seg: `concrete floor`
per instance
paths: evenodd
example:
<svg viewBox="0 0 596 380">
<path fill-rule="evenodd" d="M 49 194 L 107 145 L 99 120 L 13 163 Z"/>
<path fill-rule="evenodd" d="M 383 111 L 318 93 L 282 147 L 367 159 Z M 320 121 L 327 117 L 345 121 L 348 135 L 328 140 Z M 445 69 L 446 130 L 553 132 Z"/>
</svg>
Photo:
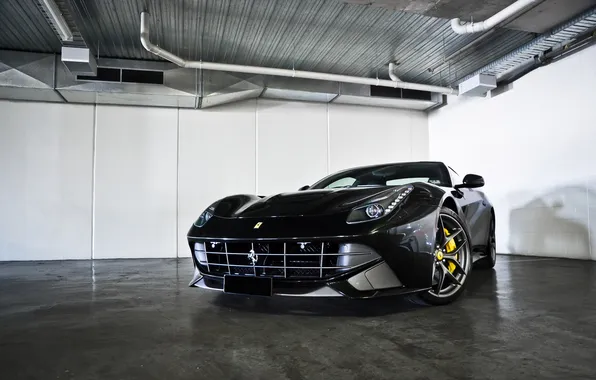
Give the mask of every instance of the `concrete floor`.
<svg viewBox="0 0 596 380">
<path fill-rule="evenodd" d="M 596 263 L 564 260 L 499 256 L 495 271 L 477 271 L 470 277 L 468 290 L 458 302 L 444 307 L 415 307 L 399 298 L 365 301 L 290 299 L 266 299 L 230 296 L 187 287 L 192 271 L 190 260 L 135 260 L 23 263 L 0 263 L 0 378 L 5 379 L 332 379 L 591 379 L 596 378 Z"/>
</svg>

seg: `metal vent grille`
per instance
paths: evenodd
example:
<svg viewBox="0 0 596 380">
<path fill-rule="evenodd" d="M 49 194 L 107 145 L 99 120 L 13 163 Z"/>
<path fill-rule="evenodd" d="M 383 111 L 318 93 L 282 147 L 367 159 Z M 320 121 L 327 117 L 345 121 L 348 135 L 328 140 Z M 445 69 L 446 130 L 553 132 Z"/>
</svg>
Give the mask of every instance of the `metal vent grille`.
<svg viewBox="0 0 596 380">
<path fill-rule="evenodd" d="M 351 244 L 341 244 L 330 242 L 281 242 L 277 241 L 239 242 L 230 242 L 214 240 L 210 240 L 195 244 L 195 255 L 199 256 L 199 250 L 206 260 L 202 263 L 202 270 L 207 274 L 222 276 L 226 274 L 256 276 L 263 276 L 294 279 L 302 278 L 317 279 L 326 278 L 337 275 L 374 260 L 379 257 L 373 250 L 363 245 Z"/>
</svg>

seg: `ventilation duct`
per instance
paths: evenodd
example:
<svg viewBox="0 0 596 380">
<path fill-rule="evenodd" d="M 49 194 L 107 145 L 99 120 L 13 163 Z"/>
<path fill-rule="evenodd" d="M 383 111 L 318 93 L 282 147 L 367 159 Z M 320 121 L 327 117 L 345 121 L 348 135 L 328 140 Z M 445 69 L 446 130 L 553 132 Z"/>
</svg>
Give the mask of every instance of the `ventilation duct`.
<svg viewBox="0 0 596 380">
<path fill-rule="evenodd" d="M 63 46 L 61 52 L 61 60 L 71 73 L 81 75 L 95 76 L 97 73 L 97 64 L 94 57 L 88 48 Z"/>
<path fill-rule="evenodd" d="M 479 74 L 459 84 L 459 90 L 461 95 L 474 96 L 485 96 L 487 92 L 491 91 L 497 87 L 496 77 L 493 75 Z"/>
<path fill-rule="evenodd" d="M 262 81 L 259 75 L 255 77 L 250 75 L 234 74 L 211 71 L 201 71 L 202 95 L 200 102 L 200 108 L 208 108 L 230 103 L 259 97 L 263 91 L 263 87 L 257 83 Z"/>
<path fill-rule="evenodd" d="M 54 90 L 54 75 L 56 64 L 56 57 L 50 54 L 30 53 L 2 50 L 0 50 L 0 99 L 40 101 L 51 102 L 63 102 L 62 97 Z"/>
<path fill-rule="evenodd" d="M 96 75 L 73 74 L 66 66 L 60 56 L 6 51 L 0 51 L 0 99 L 34 100 L 76 103 L 171 107 L 184 108 L 208 108 L 243 100 L 261 97 L 271 99 L 325 103 L 333 102 L 358 105 L 423 110 L 443 105 L 443 98 L 440 94 L 423 91 L 389 88 L 385 87 L 283 77 L 184 69 L 168 62 L 115 59 L 98 59 Z"/>
<path fill-rule="evenodd" d="M 270 99 L 289 100 L 310 102 L 323 103 L 328 103 L 338 96 L 339 90 L 339 84 L 336 82 L 320 81 L 304 79 L 300 79 L 277 77 L 267 77 L 264 81 L 264 91 L 260 97 Z"/>
<path fill-rule="evenodd" d="M 168 107 L 193 108 L 198 107 L 199 82 L 196 70 L 187 70 L 171 66 L 172 68 L 164 70 L 146 70 L 139 64 L 131 64 L 128 68 L 124 59 L 119 62 L 124 65 L 120 67 L 101 67 L 101 61 L 96 76 L 79 75 L 75 76 L 62 65 L 57 68 L 56 83 L 56 89 L 68 102 L 79 103 L 150 106 Z"/>
<path fill-rule="evenodd" d="M 365 86 L 342 83 L 340 86 L 340 91 L 337 97 L 333 101 L 333 103 L 372 106 L 390 108 L 396 108 L 417 110 L 422 111 L 434 108 L 443 103 L 443 99 L 442 94 L 413 90 L 384 88 L 369 86 Z"/>
</svg>

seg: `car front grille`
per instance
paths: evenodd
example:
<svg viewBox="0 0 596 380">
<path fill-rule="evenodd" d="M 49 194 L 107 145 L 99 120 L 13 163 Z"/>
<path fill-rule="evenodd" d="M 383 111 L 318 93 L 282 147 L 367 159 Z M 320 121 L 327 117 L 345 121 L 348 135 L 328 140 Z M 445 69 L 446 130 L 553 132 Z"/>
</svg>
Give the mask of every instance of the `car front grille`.
<svg viewBox="0 0 596 380">
<path fill-rule="evenodd" d="M 296 279 L 304 278 L 313 279 L 319 279 L 331 277 L 372 261 L 379 257 L 371 248 L 358 244 L 343 244 L 331 242 L 316 242 L 306 241 L 302 242 L 258 241 L 240 241 L 207 240 L 194 242 L 194 252 L 203 272 L 212 275 L 222 276 L 226 274 L 254 276 L 261 276 Z"/>
</svg>

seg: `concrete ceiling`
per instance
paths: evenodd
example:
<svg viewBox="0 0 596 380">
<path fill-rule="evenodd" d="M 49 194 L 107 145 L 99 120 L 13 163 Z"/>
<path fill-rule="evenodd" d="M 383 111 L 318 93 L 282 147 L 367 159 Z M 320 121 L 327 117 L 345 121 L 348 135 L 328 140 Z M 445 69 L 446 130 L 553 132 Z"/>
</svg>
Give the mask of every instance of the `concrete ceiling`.
<svg viewBox="0 0 596 380">
<path fill-rule="evenodd" d="M 472 20 L 481 21 L 491 16 L 515 2 L 515 0 L 486 0 L 482 1 L 468 0 L 342 0 L 347 3 L 372 5 L 396 11 L 412 12 L 434 17 L 449 19 L 458 17 L 464 20 Z M 546 0 L 530 10 L 505 26 L 508 28 L 533 33 L 543 33 L 583 11 L 596 5 L 596 0 Z"/>
</svg>

